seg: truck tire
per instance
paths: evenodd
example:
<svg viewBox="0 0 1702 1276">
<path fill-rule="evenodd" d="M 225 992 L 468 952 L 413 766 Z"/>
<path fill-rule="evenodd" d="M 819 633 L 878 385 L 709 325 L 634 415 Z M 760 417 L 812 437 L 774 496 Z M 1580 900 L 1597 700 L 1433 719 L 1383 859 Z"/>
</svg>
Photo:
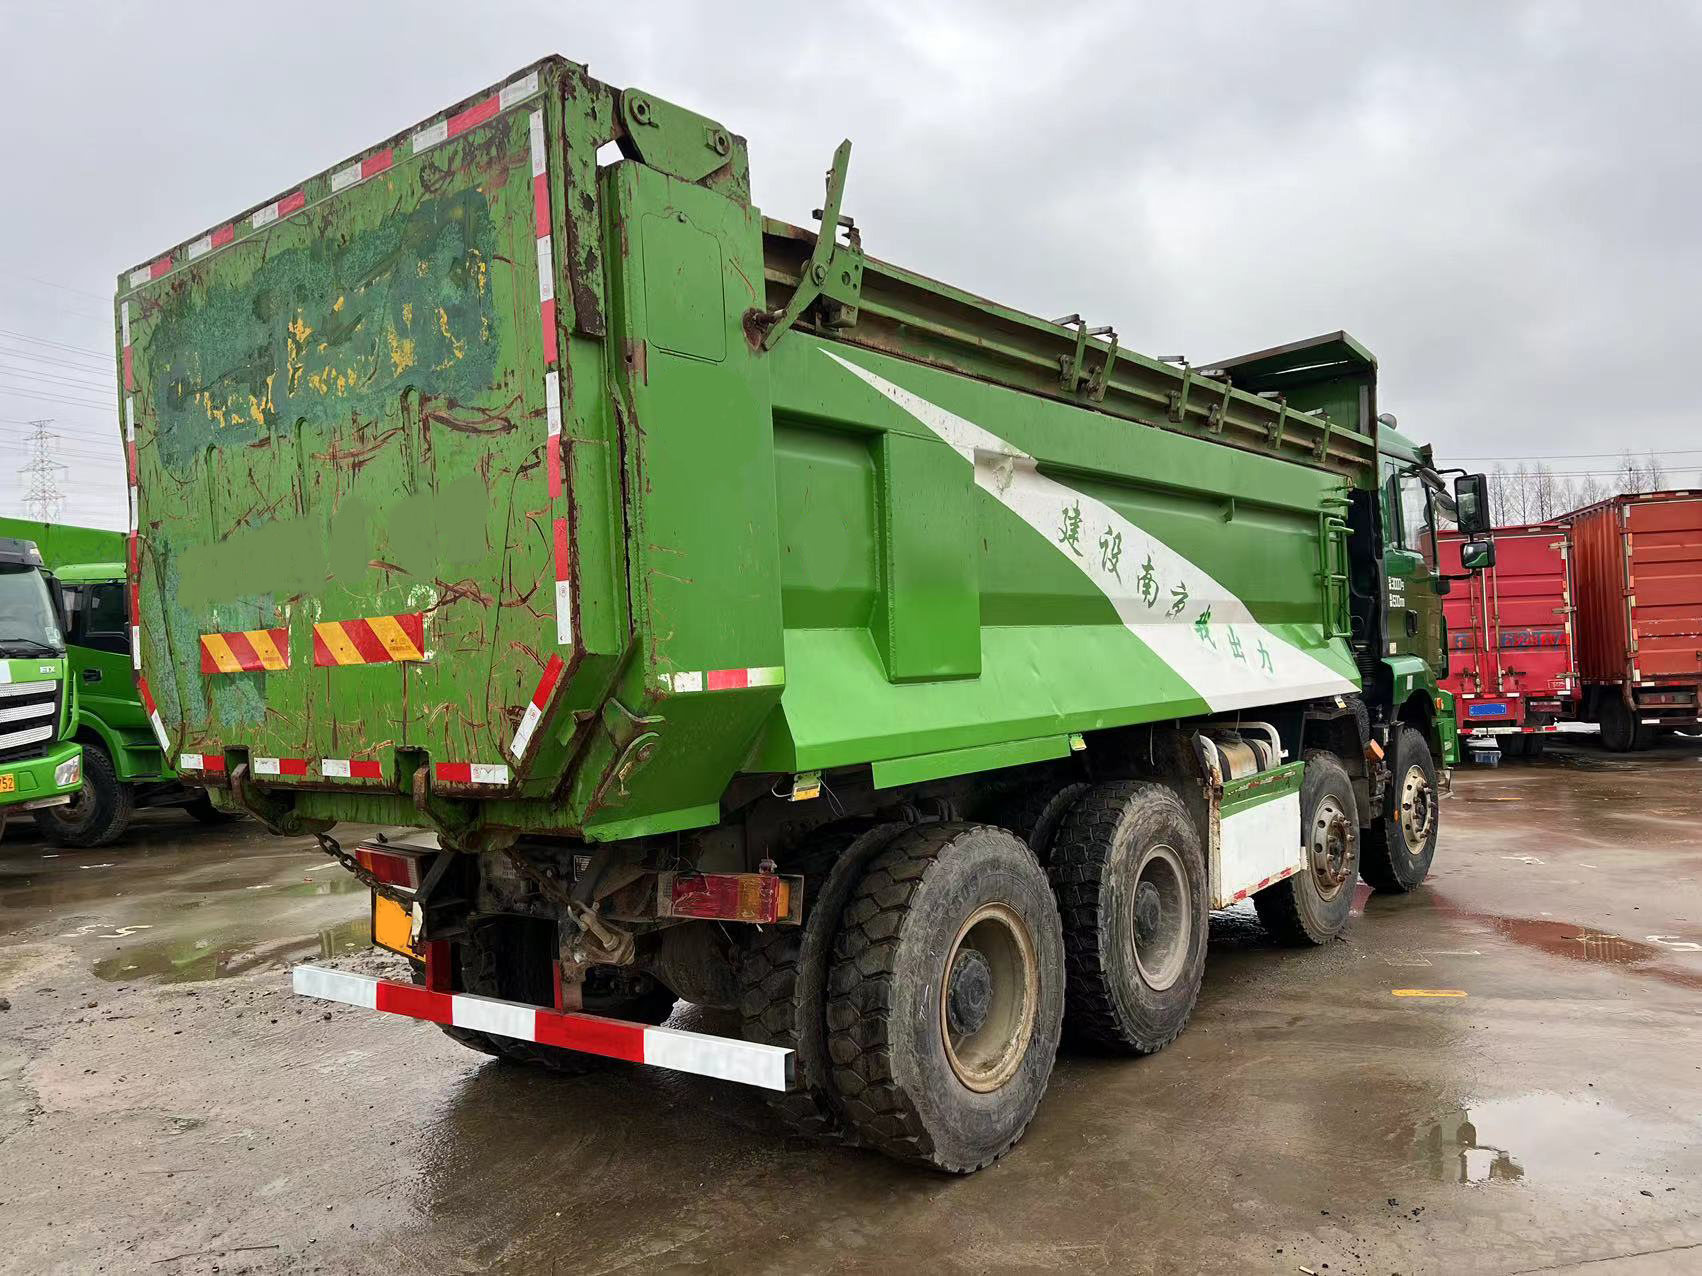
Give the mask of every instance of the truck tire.
<svg viewBox="0 0 1702 1276">
<path fill-rule="evenodd" d="M 235 822 L 243 817 L 238 813 L 222 810 L 214 805 L 208 793 L 203 791 L 184 804 L 183 809 L 197 822 L 205 825 L 216 826 Z"/>
<path fill-rule="evenodd" d="M 753 935 L 739 969 L 742 1034 L 745 1040 L 794 1049 L 795 1081 L 791 1091 L 770 1095 L 767 1102 L 794 1134 L 821 1139 L 841 1138 L 846 1133 L 831 1085 L 825 1014 L 828 968 L 842 910 L 866 864 L 909 825 L 856 819 L 820 830 L 802 855 L 782 865 L 781 872 L 803 874 L 805 881 L 802 925 L 766 927 Z"/>
<path fill-rule="evenodd" d="M 1070 1040 L 1119 1053 L 1150 1055 L 1173 1041 L 1185 1025 L 1202 983 L 1207 942 L 1208 906 L 1204 861 L 1197 828 L 1178 795 L 1163 784 L 1141 781 L 1117 781 L 1098 785 L 1080 798 L 1062 824 L 1054 843 L 1051 879 L 1063 921 L 1068 978 L 1065 1023 Z"/>
<path fill-rule="evenodd" d="M 1647 734 L 1637 717 L 1619 695 L 1604 692 L 1600 699 L 1600 728 L 1602 742 L 1607 749 L 1616 752 L 1631 752 L 1647 746 Z"/>
<path fill-rule="evenodd" d="M 1033 1118 L 1051 1075 L 1061 1030 L 1064 990 L 1063 942 L 1058 914 L 1047 880 L 1031 851 L 1010 832 L 989 826 L 953 822 L 919 826 L 900 835 L 867 866 L 844 911 L 830 969 L 827 1026 L 834 1088 L 847 1123 L 862 1142 L 898 1159 L 953 1173 L 971 1173 L 1000 1158 L 1019 1140 Z"/>
<path fill-rule="evenodd" d="M 1043 867 L 1049 863 L 1051 845 L 1064 816 L 1079 797 L 1088 790 L 1089 785 L 1081 781 L 1064 782 L 1054 778 L 1020 788 L 1006 796 L 997 808 L 989 822 L 1009 830 L 1025 841 Z"/>
<path fill-rule="evenodd" d="M 1395 731 L 1391 756 L 1392 779 L 1387 812 L 1361 831 L 1360 875 L 1374 890 L 1401 893 L 1415 889 L 1424 880 L 1433 861 L 1439 829 L 1439 795 L 1435 765 L 1424 735 L 1409 726 L 1401 726 Z"/>
<path fill-rule="evenodd" d="M 552 1004 L 554 993 L 549 946 L 539 944 L 525 924 L 533 919 L 493 918 L 471 928 L 467 939 L 454 944 L 458 959 L 459 991 L 545 1006 Z M 612 1062 L 600 1056 L 439 1024 L 443 1032 L 458 1043 L 505 1061 L 540 1066 L 565 1075 L 577 1075 L 598 1070 Z M 653 1025 L 666 1021 L 676 1001 L 673 993 L 646 975 L 644 990 L 637 993 L 586 989 L 584 1004 L 585 1013 Z M 424 966 L 413 964 L 414 982 L 424 984 Z M 593 968 L 592 979 L 606 968 Z"/>
<path fill-rule="evenodd" d="M 92 848 L 107 845 L 118 839 L 128 826 L 134 812 L 134 790 L 129 783 L 119 780 L 110 756 L 100 744 L 88 743 L 83 746 L 83 786 L 69 804 L 32 811 L 39 829 L 55 844 L 79 848 Z"/>
<path fill-rule="evenodd" d="M 1308 751 L 1300 796 L 1301 842 L 1307 861 L 1301 871 L 1253 895 L 1253 902 L 1262 926 L 1273 939 L 1292 946 L 1321 945 L 1337 939 L 1349 921 L 1358 874 L 1359 821 L 1352 783 L 1338 757 L 1326 750 Z"/>
</svg>

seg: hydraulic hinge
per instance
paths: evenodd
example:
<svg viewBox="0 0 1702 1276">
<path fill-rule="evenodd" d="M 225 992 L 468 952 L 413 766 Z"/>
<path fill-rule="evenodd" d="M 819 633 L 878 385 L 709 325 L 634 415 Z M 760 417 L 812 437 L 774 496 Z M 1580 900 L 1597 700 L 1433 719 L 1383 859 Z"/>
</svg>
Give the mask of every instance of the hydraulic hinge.
<svg viewBox="0 0 1702 1276">
<path fill-rule="evenodd" d="M 826 180 L 824 207 L 814 211 L 820 223 L 814 250 L 805 264 L 787 306 L 779 312 L 753 313 L 752 318 L 757 326 L 766 328 L 761 343 L 762 350 L 772 350 L 781 336 L 819 299 L 825 327 L 840 329 L 856 326 L 864 264 L 859 233 L 852 218 L 840 214 L 851 148 L 849 138 L 838 146 Z M 845 230 L 845 242 L 839 242 L 839 230 Z"/>
</svg>

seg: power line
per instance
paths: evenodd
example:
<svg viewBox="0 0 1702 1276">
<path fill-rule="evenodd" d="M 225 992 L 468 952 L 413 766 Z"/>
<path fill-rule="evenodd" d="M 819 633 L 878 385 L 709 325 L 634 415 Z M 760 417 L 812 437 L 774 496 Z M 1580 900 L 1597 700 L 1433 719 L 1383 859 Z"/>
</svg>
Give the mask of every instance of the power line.
<svg viewBox="0 0 1702 1276">
<path fill-rule="evenodd" d="M 1615 452 L 1608 452 L 1577 454 L 1524 454 L 1465 456 L 1451 455 L 1453 460 L 1468 460 L 1482 462 L 1494 462 L 1537 460 L 1577 459 L 1620 459 L 1630 454 L 1635 461 L 1638 457 L 1698 454 L 1702 454 L 1702 448 L 1680 449 L 1650 449 L 1637 450 L 1625 449 Z"/>
<path fill-rule="evenodd" d="M 8 270 L 0 270 L 0 274 L 38 284 L 48 287 L 90 298 L 98 302 L 109 302 L 111 297 L 70 286 L 57 283 L 37 277 Z"/>
<path fill-rule="evenodd" d="M 110 361 L 114 358 L 110 351 L 100 351 L 68 343 L 60 342 L 9 329 L 0 328 L 0 335 L 8 336 L 38 344 L 90 355 Z"/>
<path fill-rule="evenodd" d="M 58 372 L 38 372 L 0 362 L 0 371 L 12 375 L 18 375 L 97 392 L 116 388 L 116 383 L 86 378 L 70 377 Z"/>
<path fill-rule="evenodd" d="M 41 393 L 32 388 L 12 386 L 0 383 L 0 392 L 59 404 L 116 413 L 116 403 L 102 403 Z"/>
</svg>

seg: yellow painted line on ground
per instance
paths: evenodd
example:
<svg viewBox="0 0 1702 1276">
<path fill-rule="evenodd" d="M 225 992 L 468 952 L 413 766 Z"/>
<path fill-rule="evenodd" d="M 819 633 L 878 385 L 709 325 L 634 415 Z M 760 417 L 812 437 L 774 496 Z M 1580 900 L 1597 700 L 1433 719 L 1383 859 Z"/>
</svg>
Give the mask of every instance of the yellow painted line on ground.
<svg viewBox="0 0 1702 1276">
<path fill-rule="evenodd" d="M 1411 998 L 1464 998 L 1468 996 L 1467 991 L 1455 989 L 1432 989 L 1400 988 L 1391 990 L 1393 996 Z"/>
</svg>

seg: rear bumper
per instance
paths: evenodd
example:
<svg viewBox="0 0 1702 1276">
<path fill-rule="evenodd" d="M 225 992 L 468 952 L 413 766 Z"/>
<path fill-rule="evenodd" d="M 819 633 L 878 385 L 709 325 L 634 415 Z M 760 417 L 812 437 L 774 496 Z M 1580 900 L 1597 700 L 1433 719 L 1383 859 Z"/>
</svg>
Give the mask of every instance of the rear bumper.
<svg viewBox="0 0 1702 1276">
<path fill-rule="evenodd" d="M 57 746 L 42 757 L 0 764 L 0 776 L 11 776 L 14 786 L 11 792 L 0 793 L 0 806 L 28 809 L 37 806 L 56 805 L 78 792 L 82 784 L 80 764 L 76 778 L 67 783 L 56 782 L 55 772 L 66 763 L 81 760 L 82 745 L 74 743 L 66 743 Z"/>
<path fill-rule="evenodd" d="M 509 1038 L 781 1091 L 791 1088 L 794 1072 L 794 1051 L 779 1047 L 545 1008 L 470 994 L 439 992 L 415 985 L 313 966 L 296 966 L 292 972 L 294 993 Z"/>
</svg>

